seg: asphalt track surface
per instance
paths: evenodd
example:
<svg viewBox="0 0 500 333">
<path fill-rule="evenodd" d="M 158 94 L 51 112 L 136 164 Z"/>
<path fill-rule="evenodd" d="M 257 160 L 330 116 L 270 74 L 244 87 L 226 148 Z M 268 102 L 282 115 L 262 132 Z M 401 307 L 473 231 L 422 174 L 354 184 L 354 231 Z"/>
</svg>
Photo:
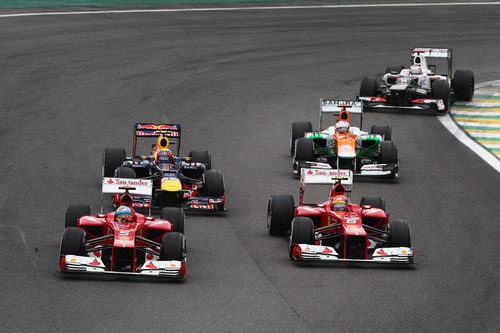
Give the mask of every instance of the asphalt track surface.
<svg viewBox="0 0 500 333">
<path fill-rule="evenodd" d="M 273 193 L 298 194 L 298 181 L 291 176 L 289 130 L 292 120 L 318 120 L 319 98 L 349 98 L 356 94 L 363 75 L 380 73 L 387 65 L 406 63 L 411 46 L 453 47 L 455 68 L 473 68 L 478 83 L 500 78 L 498 62 L 500 31 L 500 6 L 442 7 L 409 8 L 323 9 L 228 12 L 163 13 L 6 18 L 0 19 L 0 111 L 0 155 L 2 162 L 0 204 L 1 330 L 41 332 L 113 331 L 302 332 L 364 331 L 491 332 L 499 330 L 499 174 L 451 135 L 434 116 L 390 114 L 367 114 L 364 123 L 391 123 L 400 158 L 400 180 L 396 183 L 356 182 L 352 199 L 358 202 L 362 195 L 383 195 L 392 217 L 409 219 L 418 265 L 412 268 L 349 266 L 295 265 L 287 258 L 287 240 L 269 236 L 265 230 L 267 198 Z M 88 202 L 96 213 L 99 206 L 102 149 L 106 147 L 132 147 L 132 126 L 136 121 L 177 122 L 183 125 L 183 153 L 193 149 L 211 149 L 214 167 L 224 170 L 229 211 L 224 217 L 189 216 L 185 224 L 188 243 L 188 272 L 185 282 L 175 283 L 117 278 L 66 278 L 58 272 L 57 260 L 66 204 Z"/>
</svg>

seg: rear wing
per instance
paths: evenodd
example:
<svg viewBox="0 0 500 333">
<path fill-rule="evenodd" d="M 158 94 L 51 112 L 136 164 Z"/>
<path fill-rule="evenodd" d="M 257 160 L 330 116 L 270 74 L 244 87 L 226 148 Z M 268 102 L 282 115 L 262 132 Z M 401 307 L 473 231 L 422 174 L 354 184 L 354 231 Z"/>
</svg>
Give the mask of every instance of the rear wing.
<svg viewBox="0 0 500 333">
<path fill-rule="evenodd" d="M 346 192 L 350 192 L 352 190 L 353 178 L 353 174 L 351 170 L 338 169 L 324 168 L 301 168 L 300 180 L 299 195 L 299 201 L 302 206 L 304 202 L 305 185 L 332 185 L 332 187 L 339 183 L 341 183 L 345 189 Z"/>
<path fill-rule="evenodd" d="M 103 209 L 103 202 L 104 194 L 123 194 L 127 193 L 131 195 L 141 195 L 145 196 L 152 197 L 153 181 L 149 179 L 118 178 L 110 177 L 104 177 L 102 180 L 101 205 L 101 214 Z"/>
<path fill-rule="evenodd" d="M 413 48 L 411 51 L 411 62 L 413 63 L 415 57 L 420 56 L 427 58 L 435 58 L 446 59 L 448 64 L 448 76 L 452 77 L 451 76 L 452 70 L 452 49 L 430 48 L 422 48 Z"/>
<path fill-rule="evenodd" d="M 181 132 L 181 128 L 180 124 L 164 124 L 142 123 L 136 123 L 134 127 L 133 158 L 136 155 L 137 137 L 148 137 L 152 138 L 162 136 L 170 138 L 176 139 L 177 143 L 177 154 L 180 148 Z"/>
<path fill-rule="evenodd" d="M 324 99 L 320 99 L 320 112 L 319 129 L 322 130 L 323 116 L 325 114 L 338 115 L 344 110 L 351 114 L 360 114 L 360 130 L 362 127 L 362 111 L 363 105 L 360 100 L 342 100 Z"/>
</svg>

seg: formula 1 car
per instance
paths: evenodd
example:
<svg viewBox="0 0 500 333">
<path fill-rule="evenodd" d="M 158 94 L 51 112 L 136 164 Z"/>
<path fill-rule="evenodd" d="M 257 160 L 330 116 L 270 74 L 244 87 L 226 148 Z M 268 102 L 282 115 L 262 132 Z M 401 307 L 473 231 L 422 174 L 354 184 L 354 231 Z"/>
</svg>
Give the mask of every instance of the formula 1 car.
<svg viewBox="0 0 500 333">
<path fill-rule="evenodd" d="M 388 125 L 372 125 L 370 133 L 361 130 L 362 124 L 363 105 L 361 101 L 349 100 L 327 100 L 321 99 L 320 117 L 319 126 L 320 131 L 312 132 L 312 126 L 310 122 L 296 122 L 292 123 L 290 144 L 291 152 L 294 157 L 293 168 L 294 174 L 299 175 L 301 167 L 314 167 L 326 164 L 333 168 L 344 169 L 351 169 L 356 176 L 364 176 L 394 178 L 398 178 L 398 157 L 396 144 L 392 141 L 392 128 Z M 330 114 L 338 117 L 336 124 L 323 130 L 323 114 Z M 359 114 L 360 127 L 350 126 L 350 114 Z"/>
<path fill-rule="evenodd" d="M 452 77 L 452 49 L 420 48 L 413 48 L 411 52 L 411 65 L 409 69 L 402 66 L 388 66 L 383 77 L 364 77 L 360 87 L 360 97 L 365 103 L 365 110 L 369 111 L 384 110 L 408 110 L 446 112 L 456 100 L 467 101 L 472 100 L 474 92 L 474 73 L 470 70 L 456 70 Z M 447 59 L 447 73 L 436 74 L 436 65 L 427 64 L 427 59 L 437 59 Z"/>
<path fill-rule="evenodd" d="M 272 195 L 268 202 L 267 225 L 268 232 L 274 236 L 289 235 L 289 257 L 295 261 L 324 261 L 341 262 L 345 261 L 402 264 L 409 264 L 414 263 L 413 249 L 411 245 L 409 224 L 406 220 L 395 220 L 389 221 L 389 214 L 386 210 L 384 200 L 379 197 L 363 197 L 359 205 L 350 202 L 350 194 L 352 187 L 352 170 L 318 169 L 301 168 L 299 205 L 295 206 L 293 196 L 278 194 Z M 328 201 L 317 204 L 304 204 L 304 197 L 305 186 L 310 184 L 325 185 L 332 185 Z"/>
<path fill-rule="evenodd" d="M 126 149 L 118 148 L 107 148 L 104 153 L 103 168 L 103 176 L 108 177 L 147 179 L 153 180 L 153 194 L 152 199 L 139 195 L 133 195 L 133 208 L 149 207 L 158 208 L 169 206 L 179 207 L 183 206 L 185 210 L 221 212 L 225 210 L 225 196 L 224 179 L 220 170 L 211 170 L 211 154 L 207 151 L 191 151 L 188 157 L 179 157 L 181 137 L 181 126 L 177 124 L 161 124 L 137 123 L 134 127 L 132 157 L 126 157 Z M 147 155 L 136 155 L 140 143 L 138 138 L 154 138 L 156 143 L 146 140 L 149 146 Z M 115 206 L 119 197 L 115 196 L 114 200 Z"/>
<path fill-rule="evenodd" d="M 100 213 L 96 215 L 91 215 L 90 206 L 81 204 L 69 204 L 66 210 L 65 221 L 65 227 L 60 246 L 60 271 L 71 273 L 87 273 L 118 274 L 181 279 L 185 276 L 186 244 L 184 234 L 184 213 L 181 208 L 167 207 L 162 209 L 160 219 L 140 214 L 132 209 L 133 195 L 152 196 L 152 181 L 121 178 L 111 178 L 105 177 L 102 184 L 102 193 L 120 194 L 119 208 L 116 212 L 102 213 L 102 197 Z M 122 212 L 128 210 L 127 218 L 121 219 L 118 212 L 121 208 Z"/>
</svg>

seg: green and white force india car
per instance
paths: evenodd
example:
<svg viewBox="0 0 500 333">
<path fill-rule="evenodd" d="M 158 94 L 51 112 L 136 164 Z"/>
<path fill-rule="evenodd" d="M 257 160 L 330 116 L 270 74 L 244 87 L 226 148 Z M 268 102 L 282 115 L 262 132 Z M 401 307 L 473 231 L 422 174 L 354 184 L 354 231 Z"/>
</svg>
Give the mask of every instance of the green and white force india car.
<svg viewBox="0 0 500 333">
<path fill-rule="evenodd" d="M 311 122 L 296 122 L 292 123 L 290 144 L 293 161 L 293 173 L 299 176 L 301 167 L 327 166 L 338 169 L 350 169 L 358 176 L 364 176 L 394 178 L 398 178 L 398 156 L 396 144 L 392 141 L 392 128 L 388 125 L 372 125 L 370 132 L 362 131 L 362 116 L 363 102 L 356 100 L 333 100 L 321 99 L 320 112 L 319 131 L 313 131 Z M 326 113 L 337 117 L 336 124 L 323 129 L 323 117 Z M 359 115 L 360 127 L 350 126 L 350 115 Z"/>
</svg>

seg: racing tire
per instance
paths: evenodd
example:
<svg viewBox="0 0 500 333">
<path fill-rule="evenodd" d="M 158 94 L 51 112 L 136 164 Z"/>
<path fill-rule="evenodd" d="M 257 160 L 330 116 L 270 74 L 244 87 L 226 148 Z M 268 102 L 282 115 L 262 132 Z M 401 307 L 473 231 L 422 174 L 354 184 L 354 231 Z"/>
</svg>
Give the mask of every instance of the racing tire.
<svg viewBox="0 0 500 333">
<path fill-rule="evenodd" d="M 268 202 L 267 223 L 267 229 L 270 235 L 275 236 L 281 236 L 290 230 L 291 222 L 294 216 L 295 207 L 294 200 L 293 196 L 289 195 L 277 194 L 273 194 L 270 198 Z"/>
<path fill-rule="evenodd" d="M 364 77 L 362 80 L 360 87 L 359 95 L 362 96 L 367 96 L 374 97 L 378 95 L 378 88 L 379 84 L 378 83 L 378 79 L 375 77 Z"/>
<path fill-rule="evenodd" d="M 290 148 L 290 153 L 293 157 L 293 155 L 295 151 L 295 144 L 297 139 L 300 138 L 304 137 L 304 134 L 308 132 L 312 132 L 312 126 L 311 122 L 294 122 L 292 123 L 291 132 L 290 144 L 291 150 Z"/>
<path fill-rule="evenodd" d="M 198 163 L 202 163 L 206 165 L 206 170 L 210 170 L 211 168 L 211 153 L 208 151 L 190 151 L 189 153 L 189 157 L 191 157 L 191 162 Z"/>
<path fill-rule="evenodd" d="M 224 183 L 224 179 L 221 170 L 207 170 L 204 175 L 204 180 L 205 192 L 207 196 L 212 197 L 220 197 L 224 195 L 225 191 Z"/>
<path fill-rule="evenodd" d="M 389 222 L 390 240 L 390 245 L 393 247 L 411 247 L 410 229 L 407 220 L 401 219 L 397 219 Z"/>
<path fill-rule="evenodd" d="M 382 136 L 384 141 L 390 141 L 392 137 L 392 129 L 390 125 L 384 125 L 372 125 L 371 130 L 371 134 L 378 134 Z"/>
<path fill-rule="evenodd" d="M 84 242 L 85 244 L 85 232 L 83 229 L 76 227 L 69 227 L 65 229 L 62 237 L 60 247 L 60 255 L 85 255 Z"/>
<path fill-rule="evenodd" d="M 172 207 L 165 207 L 161 209 L 160 216 L 161 219 L 167 220 L 172 224 L 173 228 L 173 232 L 185 233 L 184 232 L 184 226 L 185 216 L 184 211 L 182 208 Z"/>
<path fill-rule="evenodd" d="M 65 228 L 72 227 L 77 227 L 77 223 L 79 218 L 83 216 L 87 216 L 91 214 L 91 210 L 89 205 L 85 204 L 69 204 L 66 209 L 65 216 Z"/>
<path fill-rule="evenodd" d="M 398 160 L 398 155 L 397 148 L 396 144 L 392 141 L 384 141 L 380 143 L 380 149 L 378 161 L 381 164 L 397 164 Z"/>
<path fill-rule="evenodd" d="M 384 73 L 399 74 L 404 67 L 403 65 L 398 65 L 400 66 L 387 66 Z"/>
<path fill-rule="evenodd" d="M 385 212 L 386 212 L 386 208 L 384 199 L 381 197 L 362 197 L 361 201 L 360 202 L 360 206 L 366 205 L 370 205 L 373 208 L 377 208 L 381 209 Z"/>
<path fill-rule="evenodd" d="M 116 168 L 120 167 L 122 163 L 126 158 L 126 153 L 125 149 L 121 148 L 106 148 L 104 152 L 103 161 L 103 177 L 113 177 L 115 172 Z"/>
<path fill-rule="evenodd" d="M 314 161 L 314 144 L 312 140 L 308 138 L 300 138 L 296 140 L 296 144 L 294 158 L 297 161 Z"/>
<path fill-rule="evenodd" d="M 432 83 L 431 92 L 433 98 L 438 99 L 442 99 L 444 104 L 445 108 L 444 112 L 448 111 L 450 107 L 450 88 L 448 82 L 445 80 L 437 80 Z"/>
<path fill-rule="evenodd" d="M 291 232 L 289 242 L 289 254 L 292 259 L 293 244 L 315 244 L 314 229 L 314 225 L 312 219 L 308 217 L 299 216 L 294 218 L 291 223 Z"/>
<path fill-rule="evenodd" d="M 469 70 L 456 70 L 454 75 L 453 84 L 453 88 L 455 92 L 457 100 L 466 101 L 471 101 L 473 97 L 474 93 L 474 88 L 475 82 L 474 75 L 473 71 Z"/>
<path fill-rule="evenodd" d="M 182 233 L 176 232 L 169 232 L 162 237 L 160 249 L 160 260 L 164 261 L 175 260 L 184 261 L 186 254 L 186 242 L 185 237 Z"/>
<path fill-rule="evenodd" d="M 118 178 L 127 178 L 134 179 L 136 178 L 136 174 L 133 168 L 125 167 L 118 167 L 115 171 L 114 176 Z"/>
</svg>

